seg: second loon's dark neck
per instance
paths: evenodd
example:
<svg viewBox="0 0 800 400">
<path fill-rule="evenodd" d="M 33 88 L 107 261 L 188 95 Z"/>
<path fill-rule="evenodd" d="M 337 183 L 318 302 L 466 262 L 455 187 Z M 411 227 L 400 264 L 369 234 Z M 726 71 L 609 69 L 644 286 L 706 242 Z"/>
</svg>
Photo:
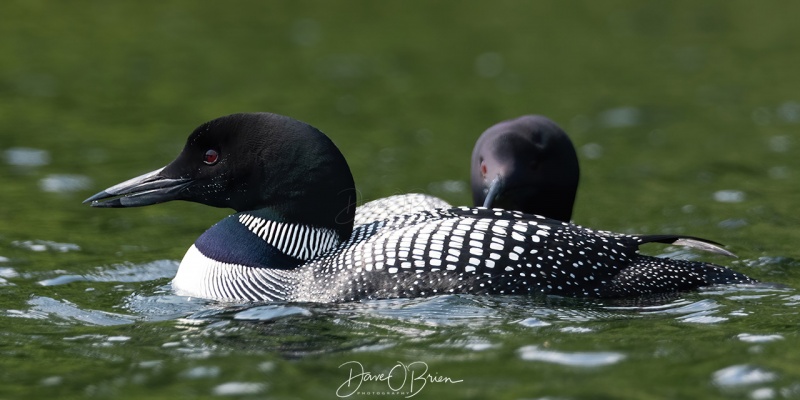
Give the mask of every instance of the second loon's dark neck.
<svg viewBox="0 0 800 400">
<path fill-rule="evenodd" d="M 220 262 L 256 268 L 275 269 L 293 269 L 341 243 L 338 233 L 334 230 L 298 223 L 277 220 L 269 210 L 256 210 L 233 214 L 211 227 L 196 240 L 195 246 L 202 254 L 211 259 Z"/>
<path fill-rule="evenodd" d="M 492 207 L 510 210 L 517 210 L 529 214 L 541 215 L 553 219 L 561 221 L 570 221 L 572 214 L 577 188 L 572 182 L 541 182 L 536 187 L 528 186 L 513 187 L 505 189 L 503 194 L 493 202 Z"/>
</svg>

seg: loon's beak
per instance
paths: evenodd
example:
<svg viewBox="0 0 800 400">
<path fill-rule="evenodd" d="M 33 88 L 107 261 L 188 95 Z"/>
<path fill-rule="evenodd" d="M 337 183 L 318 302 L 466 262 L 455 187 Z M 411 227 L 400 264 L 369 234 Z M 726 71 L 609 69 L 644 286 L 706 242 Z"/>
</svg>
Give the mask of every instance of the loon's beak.
<svg viewBox="0 0 800 400">
<path fill-rule="evenodd" d="M 483 207 L 487 208 L 491 208 L 498 195 L 503 191 L 505 185 L 503 177 L 501 175 L 497 175 L 492 181 L 489 186 L 487 194 L 484 201 Z"/>
<path fill-rule="evenodd" d="M 179 199 L 179 194 L 192 183 L 192 179 L 182 178 L 168 178 L 160 174 L 164 168 L 162 168 L 128 180 L 108 188 L 86 199 L 83 203 L 91 203 L 92 207 L 116 208 L 145 206 Z"/>
</svg>

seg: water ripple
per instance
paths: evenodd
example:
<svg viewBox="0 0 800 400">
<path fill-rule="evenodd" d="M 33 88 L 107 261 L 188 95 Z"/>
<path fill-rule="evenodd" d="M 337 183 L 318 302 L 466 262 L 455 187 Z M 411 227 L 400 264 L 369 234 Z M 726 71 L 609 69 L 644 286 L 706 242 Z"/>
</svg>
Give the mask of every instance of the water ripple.
<svg viewBox="0 0 800 400">
<path fill-rule="evenodd" d="M 92 181 L 88 176 L 73 174 L 51 174 L 39 180 L 39 186 L 42 191 L 53 193 L 66 193 L 80 191 L 89 189 L 92 185 Z"/>
<path fill-rule="evenodd" d="M 534 345 L 529 346 L 524 346 L 518 350 L 520 358 L 527 361 L 540 361 L 564 365 L 582 367 L 595 367 L 609 365 L 617 363 L 625 359 L 625 354 L 617 352 L 564 352 L 549 350 L 544 350 Z"/>
<path fill-rule="evenodd" d="M 279 305 L 266 305 L 262 306 L 253 307 L 237 313 L 232 318 L 236 320 L 249 320 L 268 321 L 293 315 L 310 316 L 313 314 L 306 309 L 299 307 Z"/>
<path fill-rule="evenodd" d="M 258 394 L 266 390 L 266 384 L 262 383 L 242 382 L 228 382 L 219 385 L 213 388 L 213 394 L 219 396 L 241 396 Z"/>
<path fill-rule="evenodd" d="M 18 272 L 14 269 L 10 267 L 0 267 L 0 277 L 7 278 L 14 278 L 19 276 Z"/>
<path fill-rule="evenodd" d="M 48 151 L 39 149 L 20 147 L 5 149 L 4 157 L 7 164 L 22 167 L 34 167 L 46 165 L 50 163 L 50 155 Z"/>
<path fill-rule="evenodd" d="M 715 385 L 723 387 L 750 385 L 771 382 L 777 378 L 777 374 L 754 366 L 744 364 L 730 366 L 714 372 L 713 377 L 713 381 Z"/>
<path fill-rule="evenodd" d="M 543 321 L 539 319 L 531 317 L 532 318 L 527 318 L 517 322 L 520 323 L 518 324 L 528 327 L 535 328 L 549 326 L 551 325 L 551 323 Z"/>
<path fill-rule="evenodd" d="M 713 193 L 714 200 L 718 202 L 729 203 L 739 203 L 744 201 L 746 197 L 745 192 L 738 190 L 720 190 Z"/>
<path fill-rule="evenodd" d="M 707 324 L 712 324 L 728 320 L 727 317 L 716 316 L 715 314 L 721 311 L 722 305 L 713 299 L 705 299 L 694 302 L 690 302 L 686 300 L 681 300 L 668 304 L 650 306 L 634 308 L 644 315 L 662 314 L 669 315 L 677 315 L 676 320 L 683 322 Z M 614 307 L 614 309 L 626 309 L 626 307 Z"/>
<path fill-rule="evenodd" d="M 480 322 L 484 323 L 499 322 L 500 316 L 497 311 L 485 302 L 489 299 L 469 296 L 446 295 L 420 299 L 380 300 L 361 303 L 353 306 L 354 310 L 358 309 L 375 315 L 426 324 L 431 326 L 452 325 Z M 345 310 L 351 307 L 345 305 Z"/>
<path fill-rule="evenodd" d="M 13 246 L 37 252 L 50 251 L 62 252 L 77 251 L 81 249 L 78 245 L 70 243 L 62 243 L 46 240 L 26 240 L 24 241 L 14 241 L 11 243 Z"/>
<path fill-rule="evenodd" d="M 744 342 L 753 343 L 763 343 L 776 341 L 785 339 L 782 335 L 777 334 L 767 335 L 757 335 L 745 333 L 737 334 L 738 339 Z"/>
<path fill-rule="evenodd" d="M 216 378 L 220 373 L 221 369 L 217 366 L 197 366 L 182 372 L 179 376 L 190 379 L 195 379 Z"/>
<path fill-rule="evenodd" d="M 606 127 L 617 128 L 635 126 L 641 124 L 643 118 L 642 111 L 638 108 L 631 106 L 626 106 L 606 110 L 601 113 L 599 117 L 600 123 Z"/>
<path fill-rule="evenodd" d="M 491 342 L 486 338 L 470 336 L 466 338 L 449 339 L 443 343 L 431 345 L 431 347 L 438 348 L 460 348 L 471 351 L 482 351 L 500 347 L 500 344 L 496 344 Z"/>
<path fill-rule="evenodd" d="M 560 329 L 561 332 L 570 333 L 587 333 L 595 331 L 591 328 L 582 327 L 568 326 Z"/>
<path fill-rule="evenodd" d="M 42 280 L 37 283 L 43 286 L 53 286 L 66 284 L 79 281 L 96 282 L 144 282 L 173 277 L 177 271 L 178 263 L 172 260 L 159 260 L 151 262 L 138 264 L 129 263 L 112 265 L 111 267 L 97 267 L 96 272 L 78 275 L 63 275 L 53 278 Z"/>
<path fill-rule="evenodd" d="M 0 267 L 0 286 L 13 286 L 13 283 L 8 282 L 6 278 L 15 278 L 19 276 L 17 271 L 10 267 Z"/>
<path fill-rule="evenodd" d="M 6 315 L 12 317 L 16 317 L 34 319 L 47 319 L 54 317 L 72 322 L 80 322 L 91 325 L 109 326 L 133 323 L 136 319 L 132 316 L 97 310 L 88 310 L 79 308 L 78 306 L 66 300 L 58 300 L 47 297 L 34 296 L 27 302 L 31 306 L 30 310 L 25 311 L 17 310 L 7 310 Z"/>
</svg>

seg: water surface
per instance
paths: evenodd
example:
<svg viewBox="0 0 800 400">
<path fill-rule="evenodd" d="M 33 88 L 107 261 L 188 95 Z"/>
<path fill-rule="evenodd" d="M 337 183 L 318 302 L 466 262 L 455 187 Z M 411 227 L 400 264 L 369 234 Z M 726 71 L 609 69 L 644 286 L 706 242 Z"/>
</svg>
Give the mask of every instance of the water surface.
<svg viewBox="0 0 800 400">
<path fill-rule="evenodd" d="M 568 7 L 558 2 L 331 3 L 322 1 L 216 4 L 179 1 L 154 4 L 7 2 L 0 7 L 0 160 L 0 398 L 336 398 L 500 398 L 504 399 L 691 398 L 783 399 L 800 397 L 798 204 L 800 95 L 797 5 L 771 7 L 749 2 L 579 2 Z M 530 113 L 545 114 L 564 126 L 575 142 L 583 171 L 574 220 L 586 226 L 623 232 L 692 234 L 725 243 L 740 258 L 732 259 L 661 246 L 647 247 L 645 253 L 714 261 L 779 286 L 728 287 L 633 301 L 607 301 L 534 297 L 449 296 L 343 304 L 229 304 L 175 296 L 168 285 L 185 250 L 202 231 L 231 211 L 179 202 L 129 210 L 92 210 L 80 201 L 101 189 L 170 162 L 194 127 L 218 116 L 241 111 L 273 111 L 307 121 L 330 135 L 349 160 L 363 201 L 397 193 L 426 191 L 456 204 L 468 204 L 467 169 L 473 141 L 492 123 Z"/>
</svg>

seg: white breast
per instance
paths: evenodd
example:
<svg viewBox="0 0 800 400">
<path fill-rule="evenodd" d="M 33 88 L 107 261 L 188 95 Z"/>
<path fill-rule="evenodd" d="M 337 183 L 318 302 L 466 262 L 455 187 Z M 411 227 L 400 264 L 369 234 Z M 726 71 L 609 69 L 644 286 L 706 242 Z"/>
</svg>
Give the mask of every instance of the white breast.
<svg viewBox="0 0 800 400">
<path fill-rule="evenodd" d="M 247 267 L 238 264 L 226 263 L 214 260 L 202 254 L 193 244 L 186 253 L 172 282 L 173 289 L 179 295 L 227 301 L 281 301 L 286 299 L 290 288 L 292 288 L 296 279 L 296 272 L 283 270 Z"/>
</svg>

